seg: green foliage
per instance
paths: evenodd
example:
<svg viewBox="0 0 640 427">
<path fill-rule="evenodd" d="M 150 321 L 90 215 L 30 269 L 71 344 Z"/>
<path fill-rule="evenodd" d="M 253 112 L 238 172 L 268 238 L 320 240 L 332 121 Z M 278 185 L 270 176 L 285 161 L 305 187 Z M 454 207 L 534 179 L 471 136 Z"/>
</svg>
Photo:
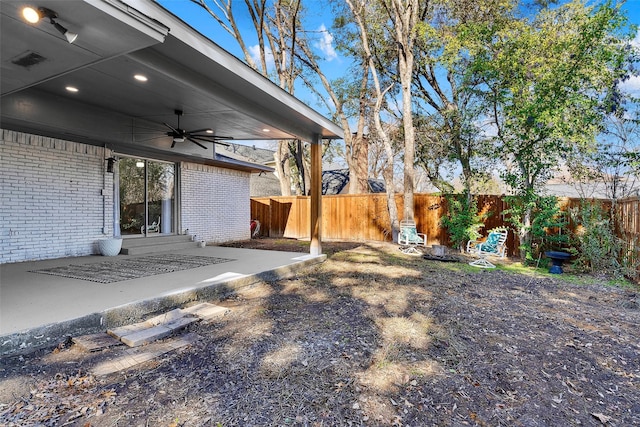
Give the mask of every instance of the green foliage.
<svg viewBox="0 0 640 427">
<path fill-rule="evenodd" d="M 599 202 L 590 202 L 582 201 L 579 207 L 571 210 L 572 218 L 577 227 L 573 237 L 574 243 L 577 249 L 577 258 L 574 265 L 583 270 L 593 273 L 605 273 L 617 277 L 636 277 L 638 264 L 637 251 L 625 250 L 625 243 L 616 236 L 613 223 L 608 213 Z"/>
<path fill-rule="evenodd" d="M 441 218 L 441 225 L 447 229 L 451 240 L 456 248 L 462 249 L 468 240 L 477 240 L 481 235 L 479 231 L 484 226 L 484 222 L 491 212 L 483 213 L 478 213 L 476 198 L 471 196 L 468 192 L 458 194 L 450 194 L 445 196 L 448 206 L 448 210 L 447 215 Z"/>
<path fill-rule="evenodd" d="M 535 263 L 545 251 L 559 249 L 566 245 L 569 241 L 569 237 L 565 229 L 567 222 L 566 215 L 561 209 L 555 196 L 541 196 L 530 192 L 523 196 L 509 196 L 505 199 L 510 208 L 502 212 L 506 216 L 505 220 L 513 226 L 518 231 L 520 238 L 520 249 L 524 256 L 524 261 L 528 263 Z"/>
<path fill-rule="evenodd" d="M 503 179 L 518 193 L 534 190 L 544 183 L 563 157 L 575 150 L 581 151 L 594 148 L 594 138 L 601 130 L 609 92 L 626 72 L 623 66 L 625 54 L 624 45 L 616 35 L 626 23 L 618 8 L 606 2 L 595 7 L 589 6 L 581 0 L 574 0 L 560 5 L 543 9 L 531 19 L 514 20 L 499 30 L 483 54 L 478 54 L 473 68 L 487 83 L 486 101 L 491 107 L 489 114 L 497 130 L 496 155 L 501 158 L 506 166 Z"/>
</svg>

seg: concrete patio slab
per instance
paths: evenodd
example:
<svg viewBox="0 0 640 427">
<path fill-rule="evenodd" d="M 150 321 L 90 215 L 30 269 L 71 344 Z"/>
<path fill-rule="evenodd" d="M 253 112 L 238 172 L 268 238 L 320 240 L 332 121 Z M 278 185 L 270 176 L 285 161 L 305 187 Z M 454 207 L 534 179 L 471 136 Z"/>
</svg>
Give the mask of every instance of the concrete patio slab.
<svg viewBox="0 0 640 427">
<path fill-rule="evenodd" d="M 301 268 L 324 261 L 326 255 L 314 256 L 298 253 L 209 246 L 203 248 L 184 249 L 174 253 L 216 257 L 233 259 L 229 262 L 106 284 L 31 272 L 35 270 L 73 264 L 88 264 L 133 257 L 124 255 L 113 257 L 89 256 L 0 265 L 0 355 L 27 352 L 40 347 L 53 346 L 69 337 L 101 332 L 107 329 L 138 322 L 151 315 L 182 307 L 193 301 L 215 300 L 233 293 L 236 289 L 264 280 L 274 280 L 292 275 Z"/>
</svg>

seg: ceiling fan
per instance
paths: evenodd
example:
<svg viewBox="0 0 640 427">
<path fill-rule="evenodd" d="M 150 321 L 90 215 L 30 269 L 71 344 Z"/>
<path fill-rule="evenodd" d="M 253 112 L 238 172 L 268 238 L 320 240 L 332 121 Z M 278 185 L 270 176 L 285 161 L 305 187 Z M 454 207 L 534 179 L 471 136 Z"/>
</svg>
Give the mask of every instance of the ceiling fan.
<svg viewBox="0 0 640 427">
<path fill-rule="evenodd" d="M 166 133 L 167 136 L 171 136 L 173 140 L 171 147 L 172 149 L 176 143 L 181 143 L 188 140 L 204 149 L 209 149 L 204 145 L 200 142 L 211 142 L 227 146 L 230 145 L 219 140 L 233 139 L 233 137 L 228 137 L 216 135 L 213 134 L 213 130 L 208 128 L 188 131 L 180 128 L 180 118 L 183 114 L 183 110 L 176 110 L 174 111 L 177 116 L 177 127 L 174 127 L 166 123 L 162 123 L 171 130 Z"/>
</svg>

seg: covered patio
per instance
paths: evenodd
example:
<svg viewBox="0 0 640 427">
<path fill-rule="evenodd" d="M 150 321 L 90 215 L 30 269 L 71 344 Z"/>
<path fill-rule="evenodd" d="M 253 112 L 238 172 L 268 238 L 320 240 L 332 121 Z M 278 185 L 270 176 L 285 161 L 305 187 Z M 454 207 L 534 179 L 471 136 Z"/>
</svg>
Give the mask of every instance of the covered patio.
<svg viewBox="0 0 640 427">
<path fill-rule="evenodd" d="M 321 140 L 342 138 L 341 128 L 254 70 L 152 0 L 111 0 L 42 0 L 35 5 L 24 0 L 6 0 L 0 5 L 2 62 L 0 120 L 2 168 L 0 196 L 7 201 L 0 210 L 0 217 L 23 216 L 27 222 L 5 221 L 0 225 L 0 262 L 17 262 L 95 253 L 94 241 L 132 230 L 136 233 L 162 218 L 162 234 L 196 234 L 201 239 L 217 243 L 249 237 L 249 174 L 272 169 L 216 151 L 226 141 L 299 140 L 311 144 L 312 181 L 311 254 L 320 255 Z M 125 201 L 123 182 L 126 162 L 146 173 L 138 191 L 141 198 Z M 41 20 L 29 23 L 22 14 L 27 5 L 37 10 Z M 163 185 L 167 195 L 151 190 L 151 184 Z"/>
<path fill-rule="evenodd" d="M 54 346 L 67 338 L 102 331 L 109 327 L 124 325 L 140 320 L 151 314 L 185 306 L 195 301 L 217 300 L 232 293 L 240 287 L 248 286 L 259 281 L 288 277 L 303 267 L 324 261 L 325 255 L 315 256 L 289 252 L 244 249 L 216 246 L 202 248 L 184 249 L 171 254 L 188 257 L 207 257 L 224 259 L 224 262 L 162 274 L 150 275 L 138 278 L 105 283 L 40 273 L 36 271 L 73 265 L 96 266 L 103 263 L 113 263 L 145 257 L 120 255 L 113 257 L 88 256 L 6 264 L 0 265 L 0 355 L 29 351 L 41 347 Z M 162 253 L 152 254 L 160 258 Z"/>
<path fill-rule="evenodd" d="M 41 0 L 36 3 L 24 0 L 7 0 L 0 3 L 1 92 L 0 97 L 0 322 L 1 354 L 55 344 L 60 339 L 139 319 L 148 314 L 201 299 L 214 299 L 237 286 L 243 286 L 265 277 L 278 277 L 308 263 L 321 261 L 321 146 L 324 139 L 342 139 L 343 129 L 251 68 L 152 0 Z M 312 180 L 311 239 L 310 254 L 263 252 L 210 246 L 219 243 L 250 238 L 249 175 L 272 169 L 215 150 L 227 140 L 237 142 L 263 140 L 300 140 L 311 145 Z M 152 241 L 156 235 L 207 240 L 209 247 L 171 250 L 172 255 L 224 258 L 226 262 L 108 283 L 32 272 L 46 268 L 109 262 L 137 256 L 96 257 L 100 241 L 124 236 L 128 240 Z M 31 7 L 30 19 L 22 12 Z"/>
</svg>

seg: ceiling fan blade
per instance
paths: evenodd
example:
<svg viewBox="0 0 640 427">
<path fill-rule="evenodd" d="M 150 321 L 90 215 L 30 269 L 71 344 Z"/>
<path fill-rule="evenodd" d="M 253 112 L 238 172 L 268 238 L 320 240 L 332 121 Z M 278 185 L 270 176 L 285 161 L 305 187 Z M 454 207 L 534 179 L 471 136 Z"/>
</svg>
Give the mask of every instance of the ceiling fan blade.
<svg viewBox="0 0 640 427">
<path fill-rule="evenodd" d="M 200 136 L 192 135 L 191 134 L 190 138 L 204 142 L 206 142 L 223 145 L 227 146 L 230 144 L 223 142 L 222 142 L 217 138 L 205 138 Z"/>
<path fill-rule="evenodd" d="M 177 134 L 181 134 L 181 132 L 177 129 L 176 129 L 170 125 L 166 123 L 163 122 L 163 124 L 173 131 L 173 132 Z"/>
<path fill-rule="evenodd" d="M 187 139 L 204 149 L 208 149 L 209 148 L 205 146 L 198 142 L 194 139 L 191 137 L 187 137 Z"/>
<path fill-rule="evenodd" d="M 175 148 L 174 147 L 176 143 L 176 141 L 174 138 L 172 141 L 171 148 Z"/>
<path fill-rule="evenodd" d="M 230 140 L 235 139 L 232 137 L 224 136 L 208 134 L 198 135 L 191 134 L 188 136 L 204 139 L 208 139 L 212 141 L 219 140 L 225 140 L 229 139 Z"/>
</svg>

